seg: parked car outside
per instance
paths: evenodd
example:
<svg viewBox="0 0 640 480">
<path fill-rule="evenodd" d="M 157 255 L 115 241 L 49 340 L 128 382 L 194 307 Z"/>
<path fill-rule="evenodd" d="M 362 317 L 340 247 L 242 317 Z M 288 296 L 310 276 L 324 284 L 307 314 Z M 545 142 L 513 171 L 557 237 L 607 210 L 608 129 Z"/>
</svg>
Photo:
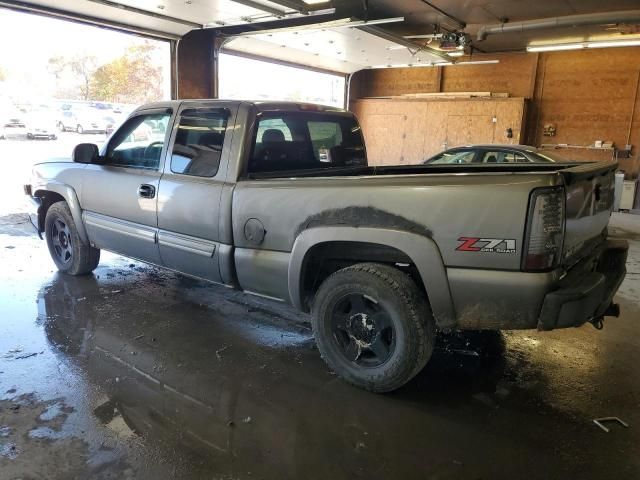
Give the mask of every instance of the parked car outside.
<svg viewBox="0 0 640 480">
<path fill-rule="evenodd" d="M 531 146 L 523 145 L 514 145 L 485 144 L 481 145 L 471 145 L 452 148 L 444 151 L 422 162 L 427 165 L 432 164 L 460 164 L 483 163 L 540 163 L 567 162 L 567 160 L 554 156 L 554 154 L 548 151 L 543 151 Z"/>
<path fill-rule="evenodd" d="M 25 125 L 26 135 L 28 139 L 39 138 L 44 138 L 54 140 L 57 138 L 57 131 L 56 118 L 55 114 L 51 109 L 41 108 L 29 112 L 26 116 Z"/>
<path fill-rule="evenodd" d="M 25 114 L 17 109 L 11 109 L 5 113 L 1 114 L 0 121 L 0 139 L 2 139 L 17 135 L 25 135 Z"/>
<path fill-rule="evenodd" d="M 90 107 L 84 108 L 79 108 L 74 107 L 62 110 L 58 122 L 58 128 L 61 132 L 68 131 L 74 131 L 80 134 L 89 133 L 106 133 L 108 125 L 113 123 L 113 119 L 109 117 L 104 110 Z"/>
</svg>

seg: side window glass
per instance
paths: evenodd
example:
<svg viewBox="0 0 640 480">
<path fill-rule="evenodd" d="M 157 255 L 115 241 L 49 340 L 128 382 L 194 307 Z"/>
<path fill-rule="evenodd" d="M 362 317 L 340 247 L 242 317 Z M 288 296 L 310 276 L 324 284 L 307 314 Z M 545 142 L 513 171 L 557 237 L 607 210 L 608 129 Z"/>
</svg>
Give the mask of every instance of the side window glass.
<svg viewBox="0 0 640 480">
<path fill-rule="evenodd" d="M 182 112 L 172 152 L 170 166 L 172 173 L 204 177 L 213 177 L 218 172 L 227 125 L 228 111 L 217 109 L 189 109 Z"/>
<path fill-rule="evenodd" d="M 505 161 L 504 158 L 504 152 L 494 151 L 488 151 L 483 154 L 482 161 L 482 163 L 501 163 Z"/>
<path fill-rule="evenodd" d="M 160 162 L 160 158 L 166 135 L 167 128 L 171 113 L 159 113 L 155 114 L 140 115 L 127 120 L 119 130 L 115 132 L 107 148 L 106 157 L 106 164 L 110 165 L 134 168 L 157 169 Z"/>
<path fill-rule="evenodd" d="M 529 162 L 522 154 L 516 152 L 494 151 L 488 151 L 484 153 L 482 163 L 518 163 Z"/>
</svg>

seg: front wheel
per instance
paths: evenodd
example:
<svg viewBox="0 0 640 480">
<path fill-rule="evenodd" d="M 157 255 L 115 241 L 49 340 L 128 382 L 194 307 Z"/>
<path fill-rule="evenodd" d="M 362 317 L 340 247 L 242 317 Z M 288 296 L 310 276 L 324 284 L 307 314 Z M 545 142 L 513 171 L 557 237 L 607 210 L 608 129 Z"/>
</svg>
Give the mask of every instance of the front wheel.
<svg viewBox="0 0 640 480">
<path fill-rule="evenodd" d="M 79 134 L 83 134 L 84 133 L 84 129 L 83 129 L 82 125 L 78 124 L 76 128 L 76 132 Z"/>
<path fill-rule="evenodd" d="M 320 287 L 315 298 L 312 310 L 312 323 L 317 345 L 324 359 L 333 370 L 351 384 L 375 392 L 387 392 L 397 389 L 409 381 L 425 366 L 431 355 L 435 339 L 435 323 L 424 294 L 408 275 L 393 267 L 374 263 L 361 263 L 339 270 L 326 279 Z"/>
<path fill-rule="evenodd" d="M 100 257 L 100 250 L 84 244 L 80 239 L 70 210 L 66 202 L 62 201 L 52 204 L 47 213 L 45 219 L 45 235 L 50 254 L 59 271 L 72 275 L 80 275 L 89 273 L 97 267 Z"/>
</svg>

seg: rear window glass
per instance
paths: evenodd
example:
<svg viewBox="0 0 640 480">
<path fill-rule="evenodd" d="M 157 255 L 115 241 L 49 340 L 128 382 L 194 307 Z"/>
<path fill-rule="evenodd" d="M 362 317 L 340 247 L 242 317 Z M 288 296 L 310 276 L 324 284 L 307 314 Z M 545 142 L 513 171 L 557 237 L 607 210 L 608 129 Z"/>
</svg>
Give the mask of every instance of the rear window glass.
<svg viewBox="0 0 640 480">
<path fill-rule="evenodd" d="M 465 151 L 444 152 L 436 156 L 425 162 L 425 163 L 430 164 L 468 164 L 472 162 L 475 156 L 475 151 L 467 150 L 463 150 Z"/>
<path fill-rule="evenodd" d="M 262 114 L 259 118 L 248 168 L 248 173 L 261 173 L 304 170 L 367 165 L 365 149 L 361 128 L 351 115 L 322 112 L 276 112 Z"/>
</svg>

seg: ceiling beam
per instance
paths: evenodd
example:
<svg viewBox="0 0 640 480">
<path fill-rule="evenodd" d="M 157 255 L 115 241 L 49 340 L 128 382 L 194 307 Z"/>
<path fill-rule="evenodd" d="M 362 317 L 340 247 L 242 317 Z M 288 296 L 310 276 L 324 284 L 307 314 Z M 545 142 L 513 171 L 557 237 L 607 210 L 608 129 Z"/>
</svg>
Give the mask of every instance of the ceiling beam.
<svg viewBox="0 0 640 480">
<path fill-rule="evenodd" d="M 456 23 L 458 29 L 463 29 L 467 27 L 465 22 L 450 14 L 436 6 L 431 2 L 427 0 L 420 0 L 425 4 L 437 12 Z"/>
</svg>

